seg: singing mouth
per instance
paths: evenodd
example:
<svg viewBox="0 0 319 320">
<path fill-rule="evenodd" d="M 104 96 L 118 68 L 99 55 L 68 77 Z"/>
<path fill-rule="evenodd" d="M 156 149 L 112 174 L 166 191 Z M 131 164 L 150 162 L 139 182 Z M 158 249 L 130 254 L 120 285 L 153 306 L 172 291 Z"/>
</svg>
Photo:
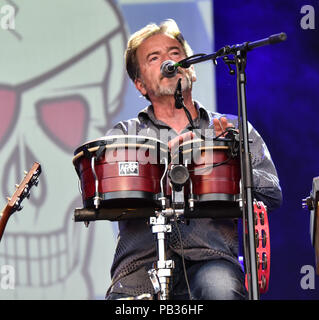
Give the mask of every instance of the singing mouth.
<svg viewBox="0 0 319 320">
<path fill-rule="evenodd" d="M 0 255 L 0 259 L 4 264 L 13 266 L 15 271 L 15 286 L 21 286 L 44 287 L 51 286 L 64 281 L 74 270 L 78 263 L 78 248 L 74 251 L 74 243 L 76 246 L 79 242 L 79 232 L 74 239 L 71 247 L 69 229 L 65 227 L 56 231 L 45 233 L 36 234 L 28 233 L 6 233 L 1 243 L 2 249 Z"/>
</svg>

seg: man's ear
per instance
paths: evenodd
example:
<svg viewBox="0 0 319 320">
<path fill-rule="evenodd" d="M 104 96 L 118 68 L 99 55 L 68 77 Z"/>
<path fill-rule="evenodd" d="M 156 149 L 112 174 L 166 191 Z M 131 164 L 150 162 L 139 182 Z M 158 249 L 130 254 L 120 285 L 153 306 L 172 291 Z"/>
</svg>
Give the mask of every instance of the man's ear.
<svg viewBox="0 0 319 320">
<path fill-rule="evenodd" d="M 191 78 L 192 82 L 195 82 L 197 79 L 195 70 L 194 65 L 191 65 L 190 70 L 191 68 Z"/>
<path fill-rule="evenodd" d="M 144 96 L 148 93 L 147 92 L 143 82 L 140 78 L 136 78 L 134 81 L 135 86 L 138 91 Z"/>
</svg>

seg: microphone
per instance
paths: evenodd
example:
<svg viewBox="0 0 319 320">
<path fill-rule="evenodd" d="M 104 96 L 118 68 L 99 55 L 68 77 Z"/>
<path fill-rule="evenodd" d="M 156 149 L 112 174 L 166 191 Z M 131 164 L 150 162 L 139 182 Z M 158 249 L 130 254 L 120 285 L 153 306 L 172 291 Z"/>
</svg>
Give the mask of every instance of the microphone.
<svg viewBox="0 0 319 320">
<path fill-rule="evenodd" d="M 163 62 L 160 68 L 160 70 L 162 74 L 164 77 L 171 78 L 175 76 L 176 75 L 178 70 L 177 69 L 176 62 L 175 62 L 171 60 L 167 60 Z"/>
</svg>

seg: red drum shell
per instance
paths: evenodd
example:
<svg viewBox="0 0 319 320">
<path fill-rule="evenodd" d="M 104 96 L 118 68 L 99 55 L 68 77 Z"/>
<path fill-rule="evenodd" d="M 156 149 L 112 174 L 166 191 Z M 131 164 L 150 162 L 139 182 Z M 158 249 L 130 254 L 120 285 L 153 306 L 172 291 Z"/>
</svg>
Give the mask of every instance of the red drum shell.
<svg viewBox="0 0 319 320">
<path fill-rule="evenodd" d="M 240 177 L 240 168 L 238 159 L 232 159 L 227 162 L 228 156 L 228 147 L 227 149 L 216 147 L 212 150 L 203 150 L 202 153 L 206 153 L 206 157 L 212 154 L 213 164 L 217 164 L 225 161 L 226 163 L 212 168 L 212 164 L 190 165 L 189 169 L 191 172 L 190 177 L 193 184 L 193 193 L 196 195 L 221 194 L 237 195 L 240 191 L 239 185 Z"/>
<path fill-rule="evenodd" d="M 122 191 L 142 191 L 156 194 L 160 192 L 160 186 L 159 181 L 163 173 L 159 165 L 139 163 L 139 176 L 119 176 L 119 162 L 110 163 L 106 162 L 104 156 L 102 159 L 97 161 L 95 165 L 96 174 L 99 181 L 99 186 L 98 191 L 103 194 L 104 193 Z M 81 174 L 83 199 L 86 199 L 94 196 L 95 192 L 95 182 L 91 167 L 91 160 L 84 158 L 80 160 L 79 167 Z M 125 162 L 124 158 L 121 162 Z"/>
</svg>

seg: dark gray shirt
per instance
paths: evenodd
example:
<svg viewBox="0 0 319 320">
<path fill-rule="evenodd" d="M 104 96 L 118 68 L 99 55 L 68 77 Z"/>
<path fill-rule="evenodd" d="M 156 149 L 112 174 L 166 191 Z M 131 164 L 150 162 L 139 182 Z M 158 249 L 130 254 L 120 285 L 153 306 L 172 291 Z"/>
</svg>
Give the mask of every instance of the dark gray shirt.
<svg viewBox="0 0 319 320">
<path fill-rule="evenodd" d="M 155 293 L 147 272 L 151 267 L 153 262 L 157 261 L 156 243 L 147 219 L 136 219 L 132 220 L 119 221 L 119 231 L 116 250 L 111 270 L 112 283 L 109 292 L 123 293 L 134 296 L 144 293 Z M 235 219 L 222 219 L 202 218 L 200 219 L 190 219 L 188 224 L 179 223 L 178 227 L 181 235 L 185 260 L 200 261 L 214 259 L 221 257 L 238 264 L 238 239 L 237 224 Z M 269 212 L 279 207 L 282 201 L 282 195 L 276 170 L 266 145 L 256 130 L 249 123 L 249 137 L 252 141 L 250 148 L 252 159 L 254 191 L 254 198 L 259 201 L 263 201 Z M 179 134 L 163 122 L 155 118 L 153 107 L 151 104 L 139 113 L 137 118 L 120 122 L 106 134 L 108 135 L 127 134 L 149 136 L 168 141 Z M 221 118 L 222 114 L 209 111 L 195 101 L 198 116 L 194 121 L 195 127 L 203 129 L 203 134 L 213 132 L 213 118 Z M 168 258 L 174 254 L 181 255 L 181 245 L 177 227 L 172 223 L 172 231 L 167 240 L 168 244 L 167 253 Z M 229 121 L 237 128 L 237 117 L 233 115 L 225 115 Z M 189 126 L 184 129 L 182 133 L 186 132 L 192 128 Z"/>
</svg>

